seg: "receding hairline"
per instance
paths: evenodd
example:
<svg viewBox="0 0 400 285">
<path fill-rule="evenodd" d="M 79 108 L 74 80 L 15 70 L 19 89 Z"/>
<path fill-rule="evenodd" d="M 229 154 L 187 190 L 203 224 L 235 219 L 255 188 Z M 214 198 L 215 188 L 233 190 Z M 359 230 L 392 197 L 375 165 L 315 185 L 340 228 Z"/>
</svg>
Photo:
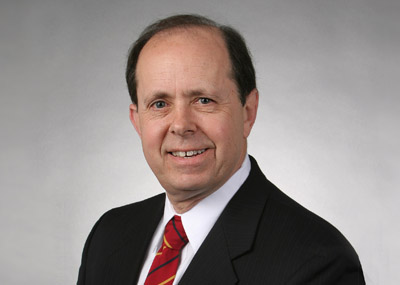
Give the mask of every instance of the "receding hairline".
<svg viewBox="0 0 400 285">
<path fill-rule="evenodd" d="M 228 72 L 227 76 L 234 81 L 235 81 L 235 77 L 232 62 L 228 48 L 227 43 L 224 37 L 223 31 L 219 27 L 215 26 L 208 25 L 188 24 L 189 25 L 179 26 L 173 27 L 162 30 L 156 33 L 150 37 L 140 51 L 138 57 L 136 68 L 137 73 L 137 68 L 140 61 L 141 56 L 144 50 L 152 45 L 157 45 L 157 41 L 161 41 L 169 36 L 173 35 L 186 34 L 190 38 L 196 38 L 196 34 L 200 34 L 195 31 L 208 31 L 212 35 L 216 36 L 219 40 L 220 47 L 222 48 L 226 57 L 227 62 L 228 66 Z M 138 88 L 139 82 L 136 76 L 135 80 Z M 236 82 L 235 83 L 236 87 L 239 94 L 239 88 Z M 217 44 L 217 40 L 212 43 Z"/>
</svg>

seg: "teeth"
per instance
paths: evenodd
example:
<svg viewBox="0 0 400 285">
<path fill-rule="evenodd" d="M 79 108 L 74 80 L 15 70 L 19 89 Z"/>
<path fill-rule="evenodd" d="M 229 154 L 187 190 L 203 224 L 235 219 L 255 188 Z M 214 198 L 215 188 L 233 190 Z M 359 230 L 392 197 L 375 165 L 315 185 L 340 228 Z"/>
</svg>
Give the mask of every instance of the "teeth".
<svg viewBox="0 0 400 285">
<path fill-rule="evenodd" d="M 176 157 L 191 157 L 202 153 L 205 152 L 205 149 L 201 149 L 203 150 L 193 150 L 185 152 L 183 151 L 172 152 L 172 155 Z"/>
</svg>

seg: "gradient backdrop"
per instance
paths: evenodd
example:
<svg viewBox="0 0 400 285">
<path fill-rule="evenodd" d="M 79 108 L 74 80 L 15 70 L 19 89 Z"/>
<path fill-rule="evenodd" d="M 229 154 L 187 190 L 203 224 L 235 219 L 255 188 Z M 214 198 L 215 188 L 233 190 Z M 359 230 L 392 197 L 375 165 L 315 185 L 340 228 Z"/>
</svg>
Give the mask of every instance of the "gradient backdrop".
<svg viewBox="0 0 400 285">
<path fill-rule="evenodd" d="M 263 0 L 234 1 L 186 0 L 163 1 L 93 0 L 0 0 L 0 120 L 1 134 L 0 191 L 0 284 L 75 284 L 83 245 L 91 228 L 100 215 L 110 208 L 140 200 L 163 191 L 144 160 L 139 139 L 128 119 L 129 98 L 124 79 L 124 69 L 128 48 L 144 27 L 155 19 L 178 13 L 199 13 L 235 27 L 243 33 L 253 54 L 257 72 L 260 100 L 259 116 L 249 140 L 249 153 L 255 156 L 268 178 L 289 195 L 339 228 L 359 253 L 368 284 L 399 284 L 400 254 L 399 167 L 400 71 L 400 0 Z"/>
</svg>

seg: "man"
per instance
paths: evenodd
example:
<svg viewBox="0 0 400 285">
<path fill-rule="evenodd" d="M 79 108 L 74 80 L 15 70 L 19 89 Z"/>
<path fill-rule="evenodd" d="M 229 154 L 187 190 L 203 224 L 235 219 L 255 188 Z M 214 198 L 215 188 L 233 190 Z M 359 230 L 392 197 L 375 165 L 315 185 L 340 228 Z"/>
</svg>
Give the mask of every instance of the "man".
<svg viewBox="0 0 400 285">
<path fill-rule="evenodd" d="M 362 269 L 355 251 L 342 235 L 331 225 L 290 199 L 266 179 L 253 158 L 247 155 L 247 138 L 256 119 L 258 100 L 254 69 L 244 41 L 235 30 L 196 15 L 178 15 L 159 21 L 147 28 L 133 46 L 129 56 L 126 75 L 131 98 L 130 119 L 141 139 L 144 155 L 149 165 L 166 192 L 146 200 L 109 211 L 97 222 L 89 236 L 84 250 L 77 284 L 304 284 L 365 284 Z"/>
</svg>

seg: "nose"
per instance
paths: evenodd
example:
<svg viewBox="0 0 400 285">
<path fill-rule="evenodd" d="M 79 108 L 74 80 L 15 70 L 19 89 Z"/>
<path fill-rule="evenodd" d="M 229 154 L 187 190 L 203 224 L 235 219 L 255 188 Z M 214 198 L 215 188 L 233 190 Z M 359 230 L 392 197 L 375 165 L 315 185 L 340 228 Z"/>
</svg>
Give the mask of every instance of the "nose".
<svg viewBox="0 0 400 285">
<path fill-rule="evenodd" d="M 192 134 L 196 131 L 196 126 L 193 114 L 189 106 L 176 106 L 174 111 L 171 113 L 172 117 L 172 120 L 170 126 L 169 131 L 175 135 L 184 136 Z"/>
</svg>

